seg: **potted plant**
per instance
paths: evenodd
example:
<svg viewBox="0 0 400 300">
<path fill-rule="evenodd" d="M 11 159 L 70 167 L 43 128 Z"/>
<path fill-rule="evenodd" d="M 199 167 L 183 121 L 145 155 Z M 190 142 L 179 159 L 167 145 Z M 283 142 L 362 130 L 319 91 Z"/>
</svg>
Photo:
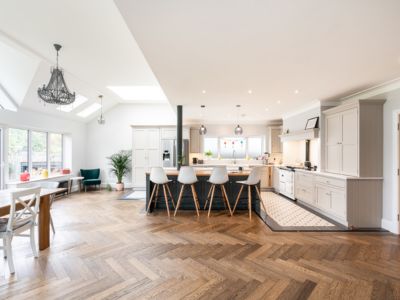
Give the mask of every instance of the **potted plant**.
<svg viewBox="0 0 400 300">
<path fill-rule="evenodd" d="M 211 150 L 209 150 L 205 152 L 205 156 L 208 158 L 206 159 L 210 159 L 211 158 L 213 154 Z"/>
<path fill-rule="evenodd" d="M 131 169 L 131 155 L 132 155 L 131 151 L 126 150 L 122 150 L 119 152 L 114 154 L 107 158 L 110 160 L 111 169 L 111 173 L 112 173 L 117 177 L 116 190 L 120 191 L 124 190 L 124 184 L 122 181 L 124 176 L 128 175 L 130 173 Z"/>
</svg>

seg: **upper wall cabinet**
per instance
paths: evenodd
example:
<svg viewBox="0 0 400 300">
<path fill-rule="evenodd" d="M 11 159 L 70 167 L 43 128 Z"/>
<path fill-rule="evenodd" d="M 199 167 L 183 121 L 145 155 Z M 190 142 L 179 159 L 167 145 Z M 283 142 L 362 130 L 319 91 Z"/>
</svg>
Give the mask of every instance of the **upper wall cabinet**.
<svg viewBox="0 0 400 300">
<path fill-rule="evenodd" d="M 327 172 L 353 176 L 366 177 L 381 177 L 383 172 L 382 164 L 383 162 L 383 106 L 384 100 L 356 100 L 324 111 L 325 116 L 325 164 Z"/>
<path fill-rule="evenodd" d="M 203 151 L 203 137 L 201 134 L 200 136 L 199 129 L 197 128 L 190 128 L 190 153 L 202 153 Z"/>
<path fill-rule="evenodd" d="M 269 137 L 269 152 L 272 153 L 282 153 L 282 144 L 280 136 L 282 133 L 282 127 L 280 126 L 270 126 L 272 127 L 268 127 Z"/>
</svg>

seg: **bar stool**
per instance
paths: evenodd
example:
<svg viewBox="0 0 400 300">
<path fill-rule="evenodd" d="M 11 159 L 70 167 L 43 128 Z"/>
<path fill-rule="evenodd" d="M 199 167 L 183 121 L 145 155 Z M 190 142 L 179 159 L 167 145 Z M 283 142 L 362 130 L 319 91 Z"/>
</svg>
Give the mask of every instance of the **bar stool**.
<svg viewBox="0 0 400 300">
<path fill-rule="evenodd" d="M 254 186 L 257 192 L 257 194 L 264 209 L 266 213 L 267 211 L 263 202 L 257 185 L 260 182 L 261 178 L 262 167 L 254 167 L 248 177 L 247 180 L 243 181 L 238 181 L 237 183 L 241 184 L 241 187 L 238 195 L 233 209 L 233 213 L 235 212 L 237 205 L 244 187 L 244 186 L 248 186 L 248 202 L 249 218 L 251 221 L 252 215 L 252 204 L 251 187 Z"/>
<path fill-rule="evenodd" d="M 211 187 L 208 193 L 204 209 L 206 209 L 209 200 L 210 198 L 210 201 L 208 213 L 208 217 L 211 217 L 210 216 L 213 200 L 216 185 L 217 186 L 219 186 L 221 191 L 225 207 L 225 209 L 227 205 L 230 214 L 232 217 L 232 212 L 226 191 L 224 184 L 229 181 L 229 179 L 227 169 L 225 166 L 221 166 L 217 167 L 214 167 L 210 177 L 208 181 L 209 182 L 211 183 Z M 211 194 L 211 199 L 210 197 Z"/>
<path fill-rule="evenodd" d="M 147 214 L 149 211 L 150 207 L 153 200 L 154 193 L 156 192 L 155 201 L 155 206 L 156 204 L 158 195 L 159 187 L 162 186 L 168 217 L 170 217 L 169 205 L 168 201 L 167 190 L 171 200 L 172 204 L 175 209 L 175 205 L 174 200 L 170 191 L 168 184 L 168 183 L 172 181 L 168 179 L 163 168 L 161 167 L 154 167 L 151 169 L 150 176 L 150 181 L 154 183 L 155 184 L 153 188 L 147 209 Z"/>
<path fill-rule="evenodd" d="M 182 184 L 179 195 L 174 215 L 175 216 L 178 210 L 181 203 L 183 193 L 185 185 L 190 185 L 191 187 L 194 202 L 197 214 L 198 217 L 199 215 L 199 210 L 200 204 L 199 206 L 198 197 L 195 188 L 194 184 L 198 181 L 197 177 L 193 168 L 188 166 L 182 166 L 179 172 L 178 178 L 178 182 Z"/>
</svg>

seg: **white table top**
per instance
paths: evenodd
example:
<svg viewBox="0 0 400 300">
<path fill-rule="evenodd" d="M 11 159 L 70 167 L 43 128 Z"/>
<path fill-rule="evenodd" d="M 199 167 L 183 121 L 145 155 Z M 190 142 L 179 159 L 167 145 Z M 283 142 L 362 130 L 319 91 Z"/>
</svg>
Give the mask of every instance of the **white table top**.
<svg viewBox="0 0 400 300">
<path fill-rule="evenodd" d="M 85 178 L 81 176 L 76 176 L 78 177 L 71 177 L 70 180 L 81 180 Z"/>
</svg>

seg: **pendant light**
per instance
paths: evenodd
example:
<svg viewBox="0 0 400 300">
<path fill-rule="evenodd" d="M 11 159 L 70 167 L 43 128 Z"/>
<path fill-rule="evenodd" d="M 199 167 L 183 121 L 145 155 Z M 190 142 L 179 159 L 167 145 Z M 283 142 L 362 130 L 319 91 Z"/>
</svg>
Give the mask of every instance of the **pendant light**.
<svg viewBox="0 0 400 300">
<path fill-rule="evenodd" d="M 205 135 L 207 132 L 207 128 L 202 124 L 199 129 L 199 134 L 201 135 Z M 201 105 L 202 111 L 206 110 L 205 109 L 205 105 Z M 204 116 L 203 112 L 202 115 L 203 116 Z"/>
<path fill-rule="evenodd" d="M 105 120 L 104 116 L 103 115 L 103 95 L 99 95 L 98 97 L 100 98 L 101 106 L 101 113 L 98 119 L 98 121 L 97 119 L 99 125 L 104 125 L 106 121 Z"/>
<path fill-rule="evenodd" d="M 238 124 L 235 128 L 234 131 L 235 135 L 242 135 L 243 133 L 243 128 Z M 236 105 L 237 109 L 237 120 L 239 124 L 239 122 L 239 112 L 241 105 Z"/>
</svg>

